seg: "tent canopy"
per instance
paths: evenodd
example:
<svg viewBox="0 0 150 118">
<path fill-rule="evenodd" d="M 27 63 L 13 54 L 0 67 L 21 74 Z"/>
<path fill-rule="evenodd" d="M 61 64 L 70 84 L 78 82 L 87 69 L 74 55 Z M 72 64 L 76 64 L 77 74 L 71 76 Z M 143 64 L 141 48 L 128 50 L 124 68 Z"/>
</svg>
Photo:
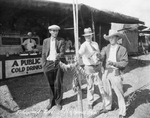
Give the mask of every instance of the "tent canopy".
<svg viewBox="0 0 150 118">
<path fill-rule="evenodd" d="M 72 15 L 72 4 L 61 3 L 49 1 L 26 0 L 1 0 L 0 7 L 5 7 L 3 6 L 10 7 L 15 7 L 19 9 L 31 9 L 37 11 L 41 11 L 55 14 L 59 15 L 63 14 L 61 15 L 67 14 L 71 12 Z M 138 23 L 143 24 L 145 23 L 141 21 L 140 22 L 138 18 L 133 17 L 129 16 L 114 12 L 110 11 L 103 10 L 99 10 L 83 4 L 79 4 L 79 9 L 80 15 L 84 16 L 85 18 L 88 17 L 92 13 L 95 20 L 99 22 L 106 23 L 110 23 L 112 22 L 117 23 L 134 24 Z"/>
<path fill-rule="evenodd" d="M 72 4 L 71 4 L 56 2 L 40 0 L 0 0 L 0 32 L 18 32 L 24 34 L 30 31 L 34 32 L 38 35 L 43 39 L 47 37 L 49 34 L 47 31 L 47 27 L 52 24 L 56 24 L 60 26 L 62 30 L 59 34 L 63 36 L 68 35 L 72 36 L 74 34 L 69 34 L 71 32 L 69 31 L 73 29 L 73 9 Z M 139 20 L 139 19 L 134 17 L 128 16 L 114 12 L 110 11 L 99 10 L 83 4 L 79 4 L 78 9 L 79 7 L 79 33 L 82 34 L 83 32 L 83 28 L 87 27 L 91 27 L 91 26 L 94 20 L 95 27 L 95 31 L 99 31 L 99 26 L 105 27 L 105 29 L 108 30 L 110 26 L 111 23 L 135 24 L 144 24 L 144 22 L 140 21 Z M 106 31 L 104 32 L 101 33 L 106 33 Z"/>
</svg>

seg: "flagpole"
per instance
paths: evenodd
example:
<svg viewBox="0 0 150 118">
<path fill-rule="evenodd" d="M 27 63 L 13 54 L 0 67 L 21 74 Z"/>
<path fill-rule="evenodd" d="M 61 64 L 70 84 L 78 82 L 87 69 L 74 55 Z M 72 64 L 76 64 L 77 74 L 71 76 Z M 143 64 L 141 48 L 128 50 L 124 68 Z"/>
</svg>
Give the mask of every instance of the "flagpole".
<svg viewBox="0 0 150 118">
<path fill-rule="evenodd" d="M 75 45 L 75 50 L 77 61 L 79 61 L 79 56 L 78 52 L 79 48 L 78 50 L 79 46 L 78 36 L 79 38 L 78 33 L 79 33 L 78 30 L 78 4 L 77 0 L 73 0 L 73 12 L 74 26 L 74 31 Z M 79 110 L 80 114 L 80 117 L 83 118 L 83 105 L 82 98 L 81 83 L 81 79 L 80 81 L 81 77 L 78 73 L 78 79 L 79 85 L 77 95 L 78 102 L 78 106 L 80 111 Z"/>
</svg>

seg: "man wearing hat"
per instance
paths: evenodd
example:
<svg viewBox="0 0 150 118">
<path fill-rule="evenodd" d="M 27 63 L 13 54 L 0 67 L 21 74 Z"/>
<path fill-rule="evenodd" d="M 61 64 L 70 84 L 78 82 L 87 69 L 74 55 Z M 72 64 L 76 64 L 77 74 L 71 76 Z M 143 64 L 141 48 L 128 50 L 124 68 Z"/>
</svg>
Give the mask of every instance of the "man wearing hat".
<svg viewBox="0 0 150 118">
<path fill-rule="evenodd" d="M 29 39 L 27 39 L 23 42 L 22 47 L 23 51 L 31 52 L 35 50 L 36 46 L 36 43 L 34 39 L 32 39 L 32 32 L 28 32 L 27 34 L 28 38 Z"/>
<path fill-rule="evenodd" d="M 100 54 L 99 46 L 98 46 L 97 42 L 92 41 L 93 34 L 91 28 L 89 27 L 90 28 L 86 28 L 85 27 L 83 36 L 85 37 L 85 41 L 80 47 L 79 51 L 79 55 L 83 57 L 82 58 L 84 66 L 85 72 L 88 74 L 95 73 L 99 72 L 99 77 L 97 82 L 95 81 L 93 77 L 91 77 L 87 78 L 87 93 L 88 107 L 89 109 L 93 109 L 94 95 L 94 84 L 97 84 L 101 93 L 102 97 L 103 96 L 103 92 L 101 78 L 102 75 L 101 70 L 101 64 L 99 60 L 96 60 L 95 56 L 93 55 L 97 55 L 96 56 L 99 54 Z"/>
<path fill-rule="evenodd" d="M 123 93 L 123 91 L 122 86 L 123 88 L 121 74 L 123 70 L 124 70 L 128 63 L 128 56 L 126 48 L 118 44 L 117 41 L 123 37 L 123 34 L 116 32 L 112 30 L 111 29 L 109 35 L 104 35 L 104 38 L 110 42 L 107 46 L 102 49 L 101 54 L 102 58 L 104 59 L 105 65 L 105 71 L 102 78 L 103 83 L 105 92 L 106 93 L 104 97 L 104 104 L 102 112 L 107 112 L 111 110 L 112 108 L 112 88 L 117 96 L 119 108 L 119 118 L 124 118 L 126 114 L 126 110 L 125 101 Z"/>
<path fill-rule="evenodd" d="M 62 109 L 62 105 L 61 104 L 63 93 L 62 89 L 63 77 L 64 74 L 62 70 L 59 66 L 59 61 L 63 61 L 61 62 L 66 63 L 65 56 L 64 58 L 65 48 L 65 40 L 62 38 L 57 37 L 59 32 L 60 28 L 58 25 L 52 25 L 48 27 L 49 32 L 51 35 L 50 37 L 45 39 L 43 43 L 42 54 L 42 64 L 44 72 L 44 74 L 48 81 L 50 86 L 50 99 L 48 107 L 47 105 L 47 110 L 50 110 L 55 104 L 59 111 L 60 110 Z"/>
</svg>

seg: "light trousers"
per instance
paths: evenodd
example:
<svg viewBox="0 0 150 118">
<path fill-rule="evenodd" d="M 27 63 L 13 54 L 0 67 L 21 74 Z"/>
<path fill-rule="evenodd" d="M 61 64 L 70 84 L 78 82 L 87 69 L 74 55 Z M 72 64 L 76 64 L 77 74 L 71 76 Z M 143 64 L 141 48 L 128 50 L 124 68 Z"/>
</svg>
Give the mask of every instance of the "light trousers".
<svg viewBox="0 0 150 118">
<path fill-rule="evenodd" d="M 86 66 L 84 67 L 85 71 L 87 74 L 96 73 L 98 72 L 98 75 L 96 76 L 88 76 L 90 77 L 86 78 L 87 82 L 87 96 L 88 104 L 91 105 L 93 104 L 94 100 L 94 85 L 97 85 L 99 89 L 100 93 L 102 97 L 102 101 L 103 99 L 104 91 L 102 81 L 102 80 L 101 65 L 96 65 L 98 66 Z"/>
<path fill-rule="evenodd" d="M 115 70 L 111 72 L 110 72 L 107 70 L 105 70 L 104 75 L 103 73 L 102 80 L 103 84 L 105 93 L 104 98 L 104 105 L 105 109 L 110 110 L 112 106 L 112 89 L 113 89 L 117 97 L 118 101 L 119 111 L 119 115 L 121 115 L 125 116 L 126 114 L 126 108 L 125 101 L 123 93 L 123 90 L 122 79 L 120 75 L 116 75 Z"/>
</svg>

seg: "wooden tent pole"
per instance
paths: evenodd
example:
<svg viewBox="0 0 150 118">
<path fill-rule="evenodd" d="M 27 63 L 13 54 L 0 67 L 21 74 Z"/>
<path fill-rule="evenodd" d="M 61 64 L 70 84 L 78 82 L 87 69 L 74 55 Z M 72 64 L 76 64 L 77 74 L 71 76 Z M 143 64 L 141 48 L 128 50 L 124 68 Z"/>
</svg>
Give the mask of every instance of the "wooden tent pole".
<svg viewBox="0 0 150 118">
<path fill-rule="evenodd" d="M 79 61 L 79 56 L 78 52 L 79 48 L 78 50 L 79 47 L 78 34 L 78 4 L 77 0 L 74 1 L 74 0 L 73 1 L 73 9 L 74 23 L 74 30 L 75 44 L 75 49 L 77 61 Z M 83 118 L 84 117 L 83 114 L 83 106 L 82 97 L 81 84 L 81 80 L 79 79 L 81 79 L 79 75 L 78 74 L 78 79 L 79 85 L 77 93 L 78 106 L 79 106 L 80 113 L 80 117 Z"/>
<path fill-rule="evenodd" d="M 94 21 L 93 12 L 91 11 L 92 24 L 93 34 L 94 41 L 96 41 L 95 32 L 95 28 Z"/>
</svg>

